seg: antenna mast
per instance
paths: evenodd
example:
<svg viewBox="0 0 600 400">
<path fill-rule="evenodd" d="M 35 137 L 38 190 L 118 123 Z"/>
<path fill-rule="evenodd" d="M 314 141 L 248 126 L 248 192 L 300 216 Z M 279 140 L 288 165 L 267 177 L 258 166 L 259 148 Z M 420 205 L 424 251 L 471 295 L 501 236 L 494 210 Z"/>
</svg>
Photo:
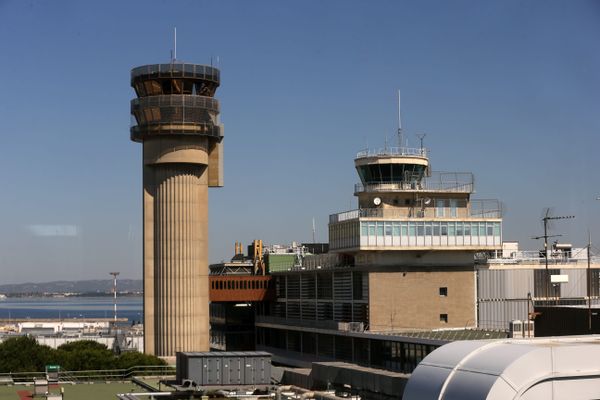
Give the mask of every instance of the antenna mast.
<svg viewBox="0 0 600 400">
<path fill-rule="evenodd" d="M 537 240 L 544 239 L 544 252 L 546 277 L 545 294 L 545 300 L 547 301 L 549 297 L 550 293 L 550 288 L 551 280 L 549 271 L 548 266 L 548 238 L 563 236 L 561 235 L 548 235 L 548 221 L 555 220 L 568 219 L 572 219 L 576 217 L 572 215 L 566 216 L 550 216 L 550 210 L 546 209 L 545 215 L 542 219 L 544 227 L 544 235 L 533 237 L 531 238 Z"/>
<path fill-rule="evenodd" d="M 398 132 L 397 130 L 399 147 L 402 148 L 403 144 L 403 137 L 401 119 L 401 101 L 400 90 L 398 90 Z"/>
<path fill-rule="evenodd" d="M 173 61 L 175 61 L 177 58 L 177 31 L 175 26 L 174 29 L 174 57 Z"/>
<path fill-rule="evenodd" d="M 421 133 L 416 135 L 417 137 L 420 141 L 420 149 L 422 156 L 424 152 L 424 150 L 423 141 L 426 135 L 425 133 Z"/>
</svg>

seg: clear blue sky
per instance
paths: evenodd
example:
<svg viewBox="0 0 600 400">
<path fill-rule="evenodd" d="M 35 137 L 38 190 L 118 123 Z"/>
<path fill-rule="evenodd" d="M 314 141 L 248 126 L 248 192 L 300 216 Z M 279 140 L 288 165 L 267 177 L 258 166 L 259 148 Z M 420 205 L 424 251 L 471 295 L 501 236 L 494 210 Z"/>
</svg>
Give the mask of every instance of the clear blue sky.
<svg viewBox="0 0 600 400">
<path fill-rule="evenodd" d="M 246 243 L 257 237 L 271 244 L 310 240 L 313 215 L 317 225 L 317 240 L 326 242 L 328 214 L 355 207 L 353 156 L 368 143 L 374 148 L 393 136 L 396 128 L 396 89 L 401 88 L 404 129 L 414 145 L 414 133 L 425 132 L 434 170 L 475 172 L 478 198 L 500 198 L 505 205 L 504 240 L 520 240 L 522 247 L 533 248 L 539 244 L 528 238 L 541 232 L 540 216 L 544 207 L 553 207 L 556 215 L 576 214 L 575 221 L 557 223 L 552 233 L 565 234 L 563 240 L 584 246 L 588 228 L 600 243 L 600 154 L 600 1 L 256 1 L 56 1 L 0 0 L 0 182 L 0 268 L 3 282 L 40 281 L 54 279 L 110 278 L 107 272 L 120 269 L 123 277 L 141 278 L 141 146 L 129 141 L 130 68 L 138 65 L 168 61 L 174 25 L 178 31 L 178 59 L 202 64 L 219 59 L 223 84 L 218 91 L 225 128 L 225 188 L 210 190 L 210 261 L 230 258 L 235 240 Z"/>
</svg>

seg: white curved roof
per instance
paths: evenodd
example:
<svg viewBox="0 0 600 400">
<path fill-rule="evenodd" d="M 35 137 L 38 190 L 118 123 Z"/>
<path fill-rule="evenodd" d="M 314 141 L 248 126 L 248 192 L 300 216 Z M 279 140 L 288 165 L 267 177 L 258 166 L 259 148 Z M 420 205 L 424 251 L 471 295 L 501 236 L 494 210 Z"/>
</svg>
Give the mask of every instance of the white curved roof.
<svg viewBox="0 0 600 400">
<path fill-rule="evenodd" d="M 402 400 L 476 400 L 535 399 L 552 400 L 600 399 L 600 335 L 573 337 L 514 339 L 483 341 L 457 341 L 440 347 L 426 357 L 414 371 L 406 386 Z"/>
</svg>

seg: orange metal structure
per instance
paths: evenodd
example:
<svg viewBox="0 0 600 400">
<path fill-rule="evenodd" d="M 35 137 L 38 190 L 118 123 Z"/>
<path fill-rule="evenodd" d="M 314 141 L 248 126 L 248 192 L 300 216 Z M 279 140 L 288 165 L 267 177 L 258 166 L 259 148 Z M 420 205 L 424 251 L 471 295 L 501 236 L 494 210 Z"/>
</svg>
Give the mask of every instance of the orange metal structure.
<svg viewBox="0 0 600 400">
<path fill-rule="evenodd" d="M 209 277 L 210 283 L 210 288 L 209 297 L 211 302 L 254 302 L 274 299 L 274 290 L 272 276 L 241 275 L 237 276 L 233 275 L 217 275 Z"/>
</svg>

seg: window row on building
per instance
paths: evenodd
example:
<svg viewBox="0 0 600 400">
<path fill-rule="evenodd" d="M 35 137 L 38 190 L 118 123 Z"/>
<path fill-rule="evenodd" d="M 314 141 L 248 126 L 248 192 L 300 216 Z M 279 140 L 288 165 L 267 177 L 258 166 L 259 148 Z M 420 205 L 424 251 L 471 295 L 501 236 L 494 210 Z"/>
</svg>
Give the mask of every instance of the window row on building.
<svg viewBox="0 0 600 400">
<path fill-rule="evenodd" d="M 271 280 L 261 279 L 262 280 L 252 279 L 226 279 L 211 278 L 211 290 L 263 290 L 267 289 L 271 287 Z"/>
<path fill-rule="evenodd" d="M 363 246 L 470 246 L 476 245 L 487 246 L 501 246 L 501 222 L 480 222 L 420 221 L 416 222 L 402 221 L 360 221 L 360 225 L 356 223 L 348 222 L 330 225 L 330 247 L 336 249 Z M 358 228 L 361 232 L 358 237 Z"/>
<path fill-rule="evenodd" d="M 368 300 L 368 274 L 364 272 L 346 271 L 323 271 L 321 272 L 306 272 L 299 274 L 287 274 L 274 276 L 276 297 L 279 299 L 301 299 L 314 300 L 318 299 L 331 300 Z"/>
<path fill-rule="evenodd" d="M 259 348 L 276 353 L 284 354 L 290 352 L 322 360 L 336 360 L 350 362 L 369 367 L 378 368 L 407 373 L 411 373 L 423 358 L 439 346 L 429 344 L 409 343 L 390 339 L 384 336 L 380 338 L 362 338 L 340 335 L 335 335 L 271 328 L 257 327 L 257 344 Z"/>
<path fill-rule="evenodd" d="M 215 84 L 210 82 L 202 81 L 197 81 L 166 78 L 168 79 L 158 79 L 141 81 L 134 83 L 134 89 L 139 97 L 176 94 L 206 96 L 213 96 L 215 91 Z"/>
<path fill-rule="evenodd" d="M 271 316 L 278 318 L 293 320 L 298 323 L 301 321 L 325 321 L 348 322 L 361 322 L 368 326 L 368 303 L 364 302 L 331 302 L 319 301 L 315 302 L 297 301 L 289 301 L 287 302 L 277 302 L 271 303 L 271 307 L 269 311 Z"/>
</svg>

